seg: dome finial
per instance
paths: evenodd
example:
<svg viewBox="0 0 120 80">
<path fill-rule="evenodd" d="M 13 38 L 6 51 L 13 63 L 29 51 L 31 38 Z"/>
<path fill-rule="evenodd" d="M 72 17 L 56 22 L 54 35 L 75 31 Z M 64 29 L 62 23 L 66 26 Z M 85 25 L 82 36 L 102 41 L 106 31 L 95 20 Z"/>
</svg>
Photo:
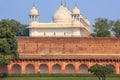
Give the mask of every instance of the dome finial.
<svg viewBox="0 0 120 80">
<path fill-rule="evenodd" d="M 75 3 L 75 6 L 77 6 L 77 3 Z"/>
<path fill-rule="evenodd" d="M 78 3 L 77 5 L 78 1 L 78 0 L 75 1 L 75 6 L 78 7 Z"/>
<path fill-rule="evenodd" d="M 61 0 L 61 5 L 63 5 L 63 1 Z"/>
<path fill-rule="evenodd" d="M 36 4 L 33 4 L 33 8 L 35 5 Z"/>
<path fill-rule="evenodd" d="M 64 5 L 66 8 L 67 6 L 66 1 Z"/>
<path fill-rule="evenodd" d="M 33 3 L 33 7 L 35 7 L 35 3 Z"/>
</svg>

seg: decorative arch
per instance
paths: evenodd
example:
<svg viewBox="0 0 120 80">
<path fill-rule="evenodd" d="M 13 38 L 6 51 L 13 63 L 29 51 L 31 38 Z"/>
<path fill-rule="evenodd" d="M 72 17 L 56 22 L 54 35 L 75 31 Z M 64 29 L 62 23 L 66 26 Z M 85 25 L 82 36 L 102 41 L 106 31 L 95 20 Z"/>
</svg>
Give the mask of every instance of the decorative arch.
<svg viewBox="0 0 120 80">
<path fill-rule="evenodd" d="M 14 64 L 12 67 L 12 74 L 21 74 L 21 66 L 18 64 Z"/>
<path fill-rule="evenodd" d="M 52 73 L 61 73 L 61 66 L 58 64 L 54 64 L 56 65 L 53 65 L 52 69 Z"/>
<path fill-rule="evenodd" d="M 66 67 L 66 73 L 71 74 L 71 73 L 75 73 L 75 68 L 73 64 L 67 64 Z"/>
<path fill-rule="evenodd" d="M 33 74 L 34 73 L 34 69 L 35 69 L 33 64 L 28 64 L 26 67 L 26 74 Z"/>
<path fill-rule="evenodd" d="M 79 67 L 79 73 L 86 74 L 88 73 L 88 66 L 85 64 L 81 64 Z"/>
<path fill-rule="evenodd" d="M 39 72 L 42 73 L 48 73 L 48 65 L 46 64 L 41 64 L 39 67 Z"/>
<path fill-rule="evenodd" d="M 8 72 L 7 71 L 7 65 L 4 65 L 0 64 L 0 73 Z"/>
</svg>

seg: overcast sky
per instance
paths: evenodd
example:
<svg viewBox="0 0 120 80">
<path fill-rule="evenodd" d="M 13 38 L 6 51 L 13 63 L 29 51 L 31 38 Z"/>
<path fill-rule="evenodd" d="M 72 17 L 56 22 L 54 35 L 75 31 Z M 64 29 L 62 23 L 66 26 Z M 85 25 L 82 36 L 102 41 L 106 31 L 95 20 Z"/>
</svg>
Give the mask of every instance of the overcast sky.
<svg viewBox="0 0 120 80">
<path fill-rule="evenodd" d="M 52 18 L 52 17 L 57 9 L 59 8 L 61 1 L 62 0 L 0 0 L 0 19 L 14 19 L 20 21 L 22 23 L 27 24 L 29 23 L 29 19 L 28 15 L 31 8 L 34 3 L 36 7 L 39 11 L 40 16 L 39 18 L 40 22 L 51 22 Z M 85 18 L 88 18 L 89 22 L 90 20 L 91 26 L 94 22 L 94 19 L 100 17 L 106 18 L 114 20 L 120 19 L 120 0 L 64 0 L 62 1 L 67 3 L 66 4 L 71 11 L 74 7 L 76 3 L 79 8 L 81 12 L 81 14 L 83 14 Z"/>
</svg>

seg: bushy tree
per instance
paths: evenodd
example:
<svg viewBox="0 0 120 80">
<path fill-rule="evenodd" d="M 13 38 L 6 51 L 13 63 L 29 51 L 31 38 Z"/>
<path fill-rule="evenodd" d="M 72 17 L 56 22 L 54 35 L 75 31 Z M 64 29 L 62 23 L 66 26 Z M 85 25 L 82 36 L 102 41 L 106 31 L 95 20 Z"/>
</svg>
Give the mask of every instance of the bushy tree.
<svg viewBox="0 0 120 80">
<path fill-rule="evenodd" d="M 17 30 L 19 29 L 17 27 L 19 24 L 20 23 L 14 20 L 3 20 L 1 21 L 0 22 L 0 55 L 5 55 L 3 56 L 8 55 L 10 55 L 14 58 L 18 58 L 17 46 L 17 42 L 15 37 L 16 35 Z"/>
<path fill-rule="evenodd" d="M 111 34 L 110 30 L 112 26 L 113 23 L 114 22 L 104 18 L 98 18 L 96 19 L 95 20 L 95 24 L 93 26 L 94 29 L 93 30 L 92 36 L 99 37 L 109 37 Z"/>
<path fill-rule="evenodd" d="M 6 56 L 2 55 L 0 55 L 0 64 L 6 65 L 10 64 L 10 62 L 7 58 Z"/>
<path fill-rule="evenodd" d="M 115 36 L 120 38 L 120 20 L 116 20 L 118 21 L 114 21 L 114 22 L 112 30 Z"/>
<path fill-rule="evenodd" d="M 106 80 L 106 75 L 111 74 L 115 73 L 114 72 L 114 68 L 110 65 L 103 66 L 101 65 L 96 64 L 94 65 L 89 68 L 89 72 L 90 72 L 98 77 L 99 80 Z"/>
<path fill-rule="evenodd" d="M 18 30 L 16 35 L 19 36 L 29 36 L 29 31 L 28 27 L 27 29 L 28 25 L 21 24 L 18 26 Z"/>
</svg>

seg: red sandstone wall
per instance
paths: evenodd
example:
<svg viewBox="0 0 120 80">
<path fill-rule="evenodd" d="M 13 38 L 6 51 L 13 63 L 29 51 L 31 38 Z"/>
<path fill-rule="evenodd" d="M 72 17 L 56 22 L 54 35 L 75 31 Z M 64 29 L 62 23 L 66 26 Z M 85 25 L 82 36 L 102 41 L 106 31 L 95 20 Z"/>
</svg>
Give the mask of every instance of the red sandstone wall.
<svg viewBox="0 0 120 80">
<path fill-rule="evenodd" d="M 97 54 L 95 53 L 101 54 L 105 54 L 103 53 L 110 54 L 120 54 L 120 39 L 114 38 L 31 38 L 25 37 L 27 38 L 17 38 L 18 44 L 18 50 L 20 54 L 26 53 L 27 54 L 35 54 L 42 53 L 47 54 L 45 53 L 50 54 L 58 53 L 67 54 L 78 54 L 76 53 L 83 54 Z"/>
</svg>

